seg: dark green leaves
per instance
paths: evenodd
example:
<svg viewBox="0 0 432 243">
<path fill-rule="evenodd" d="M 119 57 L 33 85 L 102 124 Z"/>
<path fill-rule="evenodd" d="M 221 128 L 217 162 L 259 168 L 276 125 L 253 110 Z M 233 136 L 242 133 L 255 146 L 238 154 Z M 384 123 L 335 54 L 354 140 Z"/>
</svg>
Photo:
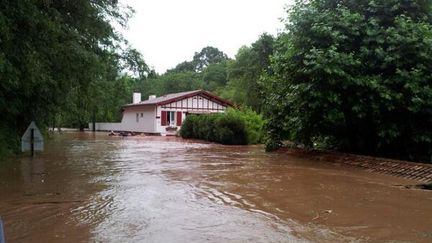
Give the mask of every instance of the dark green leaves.
<svg viewBox="0 0 432 243">
<path fill-rule="evenodd" d="M 269 128 L 276 140 L 289 139 L 308 145 L 331 141 L 327 145 L 342 150 L 420 160 L 428 160 L 432 151 L 432 145 L 429 141 L 432 112 L 431 90 L 432 74 L 432 52 L 431 37 L 432 33 L 431 2 L 420 0 L 364 0 L 358 1 L 315 0 L 311 1 L 299 1 L 289 12 L 289 20 L 286 33 L 279 36 L 273 61 L 274 75 L 268 76 L 266 84 L 266 111 L 270 117 Z M 281 130 L 286 135 L 280 136 Z"/>
<path fill-rule="evenodd" d="M 103 107 L 111 97 L 110 94 L 119 75 L 125 68 L 136 73 L 140 76 L 145 76 L 148 69 L 138 52 L 128 48 L 122 37 L 114 31 L 113 22 L 125 24 L 131 13 L 128 9 L 124 9 L 115 1 L 99 0 L 91 1 L 87 0 L 65 1 L 34 1 L 16 0 L 16 1 L 0 1 L 0 112 L 5 115 L 0 122 L 0 126 L 8 129 L 19 135 L 31 120 L 36 120 L 40 126 L 52 125 L 61 121 L 65 122 L 69 125 L 77 124 L 81 127 L 90 120 L 90 116 L 96 109 L 107 110 Z M 119 109 L 116 104 L 110 109 Z M 126 50 L 122 50 L 119 46 L 126 46 Z"/>
</svg>

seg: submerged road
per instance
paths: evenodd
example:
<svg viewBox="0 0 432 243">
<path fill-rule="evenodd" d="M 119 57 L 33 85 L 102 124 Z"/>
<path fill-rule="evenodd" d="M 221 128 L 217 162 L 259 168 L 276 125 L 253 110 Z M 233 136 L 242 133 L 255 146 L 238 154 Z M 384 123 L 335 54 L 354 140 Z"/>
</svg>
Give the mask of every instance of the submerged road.
<svg viewBox="0 0 432 243">
<path fill-rule="evenodd" d="M 24 157 L 0 162 L 0 215 L 4 221 L 6 242 L 342 242 L 361 241 L 432 242 L 432 191 L 406 189 L 413 181 L 371 173 L 340 165 L 322 163 L 279 153 L 264 153 L 262 146 L 226 146 L 193 142 L 175 138 L 157 137 L 113 138 L 101 133 L 66 133 L 56 135 L 47 143 L 45 152 L 32 159 Z"/>
</svg>

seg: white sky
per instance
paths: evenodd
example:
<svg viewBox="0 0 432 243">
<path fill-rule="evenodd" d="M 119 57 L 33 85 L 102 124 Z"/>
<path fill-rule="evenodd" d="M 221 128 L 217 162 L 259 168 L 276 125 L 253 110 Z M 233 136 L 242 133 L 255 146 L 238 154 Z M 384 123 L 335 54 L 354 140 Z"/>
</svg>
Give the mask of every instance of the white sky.
<svg viewBox="0 0 432 243">
<path fill-rule="evenodd" d="M 280 19 L 286 17 L 285 8 L 286 4 L 292 4 L 293 0 L 120 0 L 125 4 L 134 8 L 136 12 L 133 18 L 129 22 L 129 29 L 122 32 L 131 45 L 142 53 L 147 64 L 155 69 L 158 73 L 162 73 L 183 61 L 192 59 L 194 53 L 207 46 L 213 46 L 226 53 L 230 57 L 234 57 L 240 47 L 244 45 L 249 45 L 258 39 L 259 35 L 265 32 L 275 35 L 279 31 L 284 29 Z"/>
</svg>

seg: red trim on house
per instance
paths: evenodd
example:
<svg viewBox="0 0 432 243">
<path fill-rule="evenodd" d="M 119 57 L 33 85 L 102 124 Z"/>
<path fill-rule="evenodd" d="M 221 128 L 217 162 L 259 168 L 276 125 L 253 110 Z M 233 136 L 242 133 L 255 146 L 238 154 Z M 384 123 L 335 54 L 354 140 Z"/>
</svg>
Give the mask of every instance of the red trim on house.
<svg viewBox="0 0 432 243">
<path fill-rule="evenodd" d="M 161 111 L 161 126 L 166 126 L 167 124 L 167 111 Z"/>
<path fill-rule="evenodd" d="M 176 123 L 177 126 L 181 126 L 182 124 L 182 112 L 177 112 Z"/>
</svg>

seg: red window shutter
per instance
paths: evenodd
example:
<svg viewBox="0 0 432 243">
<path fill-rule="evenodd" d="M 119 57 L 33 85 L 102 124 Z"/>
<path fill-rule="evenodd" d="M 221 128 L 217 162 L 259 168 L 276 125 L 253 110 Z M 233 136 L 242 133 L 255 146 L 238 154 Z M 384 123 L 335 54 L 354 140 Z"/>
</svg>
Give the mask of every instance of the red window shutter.
<svg viewBox="0 0 432 243">
<path fill-rule="evenodd" d="M 182 122 L 182 112 L 177 112 L 177 118 L 176 116 L 177 119 L 176 124 L 177 126 L 181 126 Z"/>
<path fill-rule="evenodd" d="M 167 124 L 167 112 L 165 111 L 161 111 L 161 126 L 166 126 Z"/>
</svg>

